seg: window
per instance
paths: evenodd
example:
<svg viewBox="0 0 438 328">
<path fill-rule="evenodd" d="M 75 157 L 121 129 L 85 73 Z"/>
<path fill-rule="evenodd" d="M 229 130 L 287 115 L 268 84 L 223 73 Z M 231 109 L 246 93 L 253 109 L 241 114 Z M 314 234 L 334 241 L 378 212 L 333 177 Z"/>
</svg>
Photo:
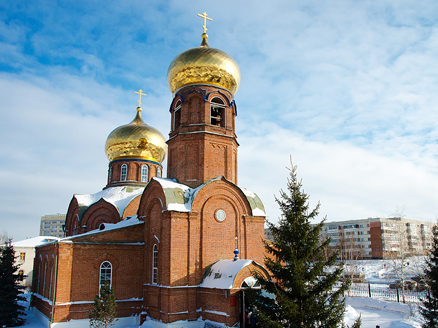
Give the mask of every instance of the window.
<svg viewBox="0 0 438 328">
<path fill-rule="evenodd" d="M 20 252 L 19 260 L 21 261 L 25 261 L 25 252 Z"/>
<path fill-rule="evenodd" d="M 23 270 L 19 270 L 18 275 L 18 279 L 19 281 L 23 281 L 24 276 L 24 272 Z"/>
<path fill-rule="evenodd" d="M 218 126 L 225 127 L 225 107 L 224 103 L 222 99 L 217 97 L 212 99 L 211 104 L 211 120 L 210 124 Z"/>
<path fill-rule="evenodd" d="M 152 266 L 152 282 L 153 284 L 157 284 L 158 272 L 158 248 L 156 244 L 153 247 Z"/>
<path fill-rule="evenodd" d="M 120 181 L 126 181 L 127 177 L 127 164 L 123 164 L 121 167 L 121 172 Z"/>
<path fill-rule="evenodd" d="M 181 122 L 181 102 L 182 101 L 178 100 L 175 106 L 174 111 L 174 122 L 173 130 L 174 130 L 180 126 Z"/>
<path fill-rule="evenodd" d="M 51 298 L 52 282 L 53 268 L 51 268 L 50 278 L 49 293 L 49 298 L 48 296 L 49 300 Z"/>
<path fill-rule="evenodd" d="M 161 178 L 161 169 L 159 168 L 157 168 L 157 177 Z"/>
<path fill-rule="evenodd" d="M 40 255 L 40 261 L 38 271 L 38 277 L 37 290 L 37 294 L 39 294 L 40 289 L 40 285 L 41 269 L 41 262 L 42 260 Z"/>
<path fill-rule="evenodd" d="M 100 267 L 100 278 L 99 282 L 100 286 L 104 285 L 105 281 L 109 281 L 111 287 L 112 283 L 112 265 L 110 262 L 106 261 L 102 263 Z"/>
<path fill-rule="evenodd" d="M 45 293 L 46 279 L 47 267 L 47 263 L 48 262 L 46 262 L 44 270 L 44 276 L 43 285 L 42 296 L 45 297 Z M 47 259 L 45 260 L 47 261 Z"/>
<path fill-rule="evenodd" d="M 112 173 L 112 167 L 109 168 L 108 177 L 108 183 L 112 182 L 111 181 Z"/>
<path fill-rule="evenodd" d="M 147 165 L 143 165 L 142 167 L 141 174 L 141 182 L 147 182 L 148 180 L 148 167 Z"/>
</svg>

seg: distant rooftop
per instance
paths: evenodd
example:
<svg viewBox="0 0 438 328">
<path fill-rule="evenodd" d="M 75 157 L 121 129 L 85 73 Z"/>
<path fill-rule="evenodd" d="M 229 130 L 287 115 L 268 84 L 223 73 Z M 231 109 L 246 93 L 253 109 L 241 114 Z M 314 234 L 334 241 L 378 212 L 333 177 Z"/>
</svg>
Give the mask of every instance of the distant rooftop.
<svg viewBox="0 0 438 328">
<path fill-rule="evenodd" d="M 13 247 L 34 247 L 42 245 L 43 244 L 58 241 L 60 238 L 45 236 L 37 236 L 39 237 L 35 237 L 15 242 L 11 243 Z"/>
</svg>

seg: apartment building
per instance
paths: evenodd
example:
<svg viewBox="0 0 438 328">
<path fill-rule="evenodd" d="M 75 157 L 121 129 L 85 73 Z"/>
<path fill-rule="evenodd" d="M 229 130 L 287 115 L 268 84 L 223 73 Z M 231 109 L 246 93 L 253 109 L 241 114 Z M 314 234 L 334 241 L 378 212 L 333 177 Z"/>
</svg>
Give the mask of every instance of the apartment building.
<svg viewBox="0 0 438 328">
<path fill-rule="evenodd" d="M 373 218 L 343 221 L 327 222 L 325 223 L 321 232 L 321 239 L 331 238 L 330 248 L 337 249 L 342 245 L 341 257 L 348 259 L 379 259 L 391 257 L 400 257 L 403 253 L 406 255 L 426 255 L 431 246 L 431 241 L 434 223 L 394 217 L 396 218 Z"/>
<path fill-rule="evenodd" d="M 40 230 L 39 236 L 49 236 L 53 237 L 62 238 L 64 237 L 63 225 L 64 225 L 66 220 L 66 216 L 65 214 L 61 214 L 57 213 L 59 214 L 50 215 L 46 215 L 41 217 Z"/>
</svg>

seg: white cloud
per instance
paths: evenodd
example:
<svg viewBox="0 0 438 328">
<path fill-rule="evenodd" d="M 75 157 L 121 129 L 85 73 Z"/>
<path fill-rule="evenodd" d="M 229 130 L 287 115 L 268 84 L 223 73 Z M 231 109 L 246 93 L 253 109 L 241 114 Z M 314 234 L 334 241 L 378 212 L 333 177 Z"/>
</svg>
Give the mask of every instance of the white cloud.
<svg viewBox="0 0 438 328">
<path fill-rule="evenodd" d="M 143 117 L 147 123 L 159 129 L 166 137 L 170 126 L 168 110 L 171 98 L 166 81 L 166 71 L 170 62 L 179 52 L 199 44 L 202 22 L 194 8 L 203 8 L 214 20 L 207 25 L 210 45 L 228 52 L 240 66 L 243 81 L 236 97 L 238 107 L 237 132 L 239 143 L 239 184 L 259 194 L 273 222 L 279 215 L 273 196 L 285 184 L 290 154 L 313 204 L 321 200 L 321 214 L 327 214 L 330 220 L 385 216 L 404 206 L 407 217 L 428 220 L 433 219 L 437 213 L 434 197 L 437 193 L 438 165 L 438 110 L 437 105 L 438 69 L 435 64 L 438 45 L 437 3 L 433 1 L 379 1 L 281 1 L 225 2 L 220 6 L 213 2 L 194 0 L 189 7 L 186 2 L 172 1 L 165 5 L 157 1 L 139 2 L 82 2 L 57 6 L 47 2 L 23 6 L 7 0 L 0 31 L 2 35 L 0 77 L 0 135 L 4 141 L 0 145 L 0 178 L 3 182 L 0 194 L 0 222 L 12 236 L 23 237 L 37 234 L 39 216 L 56 212 L 65 212 L 73 193 L 89 193 L 98 191 L 105 185 L 108 162 L 103 151 L 105 139 L 111 130 L 133 120 L 137 97 L 132 91 L 142 88 L 148 95 L 143 103 Z M 30 224 L 18 226 L 14 219 Z"/>
</svg>

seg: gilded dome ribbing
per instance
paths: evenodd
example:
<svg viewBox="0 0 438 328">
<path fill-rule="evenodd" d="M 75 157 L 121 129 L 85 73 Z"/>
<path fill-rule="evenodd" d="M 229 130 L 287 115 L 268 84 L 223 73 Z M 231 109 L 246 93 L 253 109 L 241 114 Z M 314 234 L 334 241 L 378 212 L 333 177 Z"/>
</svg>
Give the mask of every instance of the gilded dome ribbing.
<svg viewBox="0 0 438 328">
<path fill-rule="evenodd" d="M 111 161 L 119 159 L 144 159 L 162 163 L 167 153 L 167 145 L 164 136 L 156 129 L 146 124 L 141 117 L 141 108 L 137 107 L 137 113 L 133 121 L 128 124 L 120 126 L 112 131 L 107 138 L 105 145 L 105 151 L 108 159 Z"/>
<path fill-rule="evenodd" d="M 198 47 L 189 49 L 179 54 L 171 63 L 168 69 L 167 76 L 168 85 L 172 93 L 184 86 L 192 84 L 210 84 L 222 87 L 228 90 L 234 94 L 238 90 L 240 82 L 240 71 L 238 66 L 231 56 L 221 50 L 209 47 L 207 41 L 207 35 L 203 33 L 203 43 Z"/>
</svg>

